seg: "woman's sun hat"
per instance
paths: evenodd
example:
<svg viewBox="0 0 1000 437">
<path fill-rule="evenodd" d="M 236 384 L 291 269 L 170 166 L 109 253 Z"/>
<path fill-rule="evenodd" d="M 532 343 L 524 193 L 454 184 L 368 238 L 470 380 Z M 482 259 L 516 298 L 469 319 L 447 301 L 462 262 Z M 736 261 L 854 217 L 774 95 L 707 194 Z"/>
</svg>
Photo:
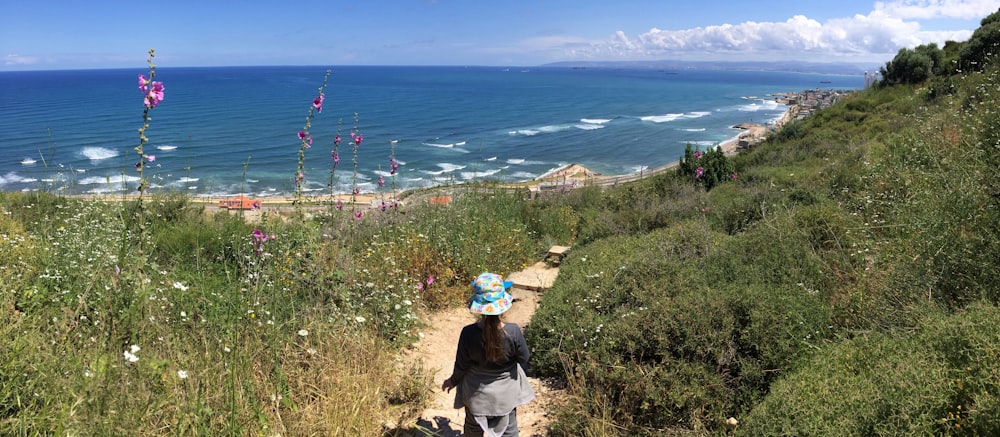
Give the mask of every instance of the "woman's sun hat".
<svg viewBox="0 0 1000 437">
<path fill-rule="evenodd" d="M 473 314 L 492 315 L 500 315 L 509 309 L 513 303 L 513 298 L 507 290 L 512 286 L 512 282 L 508 281 L 505 282 L 501 276 L 493 273 L 486 272 L 479 275 L 472 283 L 473 292 L 470 298 L 470 310 Z"/>
</svg>

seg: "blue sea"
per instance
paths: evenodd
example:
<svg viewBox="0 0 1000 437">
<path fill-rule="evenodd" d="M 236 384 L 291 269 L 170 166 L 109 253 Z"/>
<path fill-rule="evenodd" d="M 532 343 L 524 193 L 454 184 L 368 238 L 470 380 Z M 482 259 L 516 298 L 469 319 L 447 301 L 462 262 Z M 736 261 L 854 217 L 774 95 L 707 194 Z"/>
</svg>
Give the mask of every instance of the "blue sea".
<svg viewBox="0 0 1000 437">
<path fill-rule="evenodd" d="M 769 94 L 819 88 L 856 89 L 864 85 L 862 76 L 753 71 L 647 70 L 552 67 L 418 67 L 353 66 L 331 68 L 323 111 L 311 120 L 312 147 L 305 154 L 306 186 L 310 193 L 350 192 L 356 182 L 361 191 L 376 191 L 379 177 L 399 190 L 479 180 L 523 181 L 531 179 L 573 162 L 605 175 L 625 175 L 677 161 L 688 143 L 707 148 L 739 135 L 732 126 L 743 122 L 770 123 L 780 117 L 787 108 L 769 99 Z M 218 196 L 243 192 L 265 197 L 292 194 L 300 145 L 297 133 L 302 129 L 327 67 L 242 67 L 180 68 L 160 67 L 155 78 L 165 84 L 165 100 L 153 110 L 144 151 L 157 157 L 145 170 L 154 191 L 179 191 L 201 196 Z M 142 124 L 143 100 L 136 78 L 144 69 L 0 72 L 0 191 L 43 190 L 70 193 L 112 193 L 135 190 L 138 131 Z M 339 145 L 340 162 L 331 176 L 333 140 L 338 131 L 345 141 Z M 355 130 L 365 138 L 357 152 L 356 175 L 349 133 Z M 390 156 L 399 161 L 398 173 L 390 175 Z"/>
</svg>

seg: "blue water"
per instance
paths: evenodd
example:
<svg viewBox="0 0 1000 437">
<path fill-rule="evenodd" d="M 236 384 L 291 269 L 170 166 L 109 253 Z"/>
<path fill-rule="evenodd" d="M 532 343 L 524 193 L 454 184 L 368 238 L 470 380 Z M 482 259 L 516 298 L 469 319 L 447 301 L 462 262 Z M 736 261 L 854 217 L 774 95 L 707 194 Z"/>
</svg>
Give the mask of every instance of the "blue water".
<svg viewBox="0 0 1000 437">
<path fill-rule="evenodd" d="M 305 152 L 306 188 L 313 193 L 330 193 L 333 139 L 339 124 L 343 141 L 332 190 L 349 193 L 356 179 L 361 191 L 375 191 L 379 176 L 401 189 L 485 179 L 513 181 L 532 179 L 567 163 L 578 163 L 605 175 L 629 174 L 677 161 L 687 143 L 708 147 L 738 135 L 732 126 L 744 122 L 766 123 L 776 120 L 787 108 L 767 99 L 768 94 L 816 88 L 856 89 L 862 85 L 862 77 L 773 72 L 474 67 L 334 67 L 330 76 L 323 112 L 311 120 L 312 147 Z M 157 157 L 145 170 L 154 190 L 172 190 L 212 196 L 242 192 L 265 196 L 293 193 L 300 144 L 297 137 L 325 73 L 325 67 L 251 67 L 177 68 L 161 67 L 156 78 L 165 84 L 165 101 L 153 110 L 145 152 Z M 0 191 L 43 189 L 71 193 L 105 193 L 136 189 L 135 161 L 144 104 L 135 77 L 146 70 L 0 72 Z M 365 139 L 359 148 L 355 180 L 349 134 L 356 124 Z M 401 165 L 395 177 L 388 173 L 392 154 Z"/>
</svg>

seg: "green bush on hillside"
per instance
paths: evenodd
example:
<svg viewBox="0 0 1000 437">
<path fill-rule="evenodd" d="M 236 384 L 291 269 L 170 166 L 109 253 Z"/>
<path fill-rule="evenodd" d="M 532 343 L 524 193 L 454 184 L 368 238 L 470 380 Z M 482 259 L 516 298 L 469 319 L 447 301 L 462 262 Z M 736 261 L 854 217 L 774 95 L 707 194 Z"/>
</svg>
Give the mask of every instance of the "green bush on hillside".
<svg viewBox="0 0 1000 437">
<path fill-rule="evenodd" d="M 918 332 L 876 333 L 831 346 L 816 354 L 809 363 L 776 382 L 767 396 L 745 419 L 743 424 L 752 435 L 990 435 L 1000 428 L 1000 421 L 994 413 L 1000 405 L 1000 371 L 994 363 L 1000 362 L 1000 313 L 993 306 L 974 306 L 966 312 L 954 315 L 930 315 Z"/>
</svg>

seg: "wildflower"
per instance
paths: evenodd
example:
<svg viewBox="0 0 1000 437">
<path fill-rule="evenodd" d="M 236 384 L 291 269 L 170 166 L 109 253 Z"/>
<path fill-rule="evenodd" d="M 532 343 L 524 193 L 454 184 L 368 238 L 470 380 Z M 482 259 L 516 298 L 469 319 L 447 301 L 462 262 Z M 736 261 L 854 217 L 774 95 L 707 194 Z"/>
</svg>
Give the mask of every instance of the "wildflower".
<svg viewBox="0 0 1000 437">
<path fill-rule="evenodd" d="M 181 379 L 187 379 L 188 377 L 188 372 L 185 370 L 178 370 L 177 372 L 177 376 Z"/>
<path fill-rule="evenodd" d="M 737 174 L 736 172 L 733 172 L 730 176 L 732 180 L 736 180 L 738 175 Z"/>
<path fill-rule="evenodd" d="M 146 158 L 148 162 L 153 162 L 156 160 L 156 156 L 154 155 L 147 155 Z"/>
<path fill-rule="evenodd" d="M 255 229 L 252 234 L 254 240 L 259 243 L 266 242 L 268 238 L 267 234 L 262 231 L 259 229 Z"/>
<path fill-rule="evenodd" d="M 357 316 L 354 318 L 357 323 L 363 323 L 367 320 L 363 317 L 361 316 Z"/>
<path fill-rule="evenodd" d="M 356 220 L 360 220 L 362 218 L 363 214 L 360 210 L 356 210 L 355 209 L 354 214 Z"/>
<path fill-rule="evenodd" d="M 298 335 L 302 337 L 306 337 L 309 333 L 308 330 L 304 329 L 300 329 L 297 333 Z"/>
<path fill-rule="evenodd" d="M 298 134 L 298 138 L 301 140 L 306 142 L 306 148 L 310 148 L 312 143 L 312 138 L 304 131 L 299 131 Z"/>
<path fill-rule="evenodd" d="M 694 154 L 694 156 L 696 159 L 700 159 L 702 155 L 702 152 L 700 151 L 696 151 Z"/>
<path fill-rule="evenodd" d="M 341 135 L 336 135 L 334 139 L 334 143 L 335 145 L 339 145 L 340 144 L 342 140 L 340 136 Z"/>
<path fill-rule="evenodd" d="M 696 180 L 700 180 L 701 177 L 704 173 L 704 167 L 699 166 L 696 171 Z"/>
<path fill-rule="evenodd" d="M 144 99 L 145 105 L 149 108 L 153 108 L 159 105 L 164 97 L 164 87 L 162 83 L 154 80 L 148 90 Z M 141 86 L 140 89 L 144 89 Z"/>
<path fill-rule="evenodd" d="M 429 276 L 427 279 L 427 285 L 430 285 L 434 283 L 434 278 L 433 276 Z"/>
<path fill-rule="evenodd" d="M 187 315 L 185 311 L 181 311 L 180 314 L 182 318 L 186 318 L 187 316 Z"/>
<path fill-rule="evenodd" d="M 143 74 L 138 74 L 138 87 L 140 91 L 145 92 L 147 91 L 147 87 L 149 83 L 149 82 L 145 77 Z"/>
<path fill-rule="evenodd" d="M 342 210 L 343 208 L 343 204 L 341 200 L 339 199 L 338 199 L 335 206 L 337 208 L 335 209 Z"/>
<path fill-rule="evenodd" d="M 172 284 L 173 288 L 183 291 L 189 290 L 187 289 L 190 287 L 186 286 L 180 282 L 175 282 Z"/>
<path fill-rule="evenodd" d="M 137 362 L 140 358 L 135 354 L 140 351 L 140 347 L 136 345 L 131 345 L 129 350 L 124 351 L 123 355 L 128 362 Z"/>
<path fill-rule="evenodd" d="M 355 143 L 356 146 L 360 146 L 363 140 L 363 135 L 359 133 L 356 133 L 352 131 L 350 134 Z"/>
<path fill-rule="evenodd" d="M 314 348 L 310 348 L 312 347 L 308 348 L 307 347 L 306 352 L 310 355 L 315 355 L 317 352 L 318 351 Z"/>
<path fill-rule="evenodd" d="M 385 181 L 384 177 L 380 176 L 377 183 L 378 187 L 383 187 L 385 183 Z"/>
<path fill-rule="evenodd" d="M 120 267 L 117 265 L 115 265 L 115 278 L 118 279 L 120 275 L 121 271 Z"/>
<path fill-rule="evenodd" d="M 315 99 L 314 99 L 312 103 L 314 108 L 317 110 L 317 114 L 322 112 L 322 108 L 323 102 L 325 98 L 323 94 L 321 94 Z"/>
<path fill-rule="evenodd" d="M 338 152 L 334 150 L 331 153 L 333 161 L 335 164 L 339 164 L 340 160 Z"/>
</svg>

